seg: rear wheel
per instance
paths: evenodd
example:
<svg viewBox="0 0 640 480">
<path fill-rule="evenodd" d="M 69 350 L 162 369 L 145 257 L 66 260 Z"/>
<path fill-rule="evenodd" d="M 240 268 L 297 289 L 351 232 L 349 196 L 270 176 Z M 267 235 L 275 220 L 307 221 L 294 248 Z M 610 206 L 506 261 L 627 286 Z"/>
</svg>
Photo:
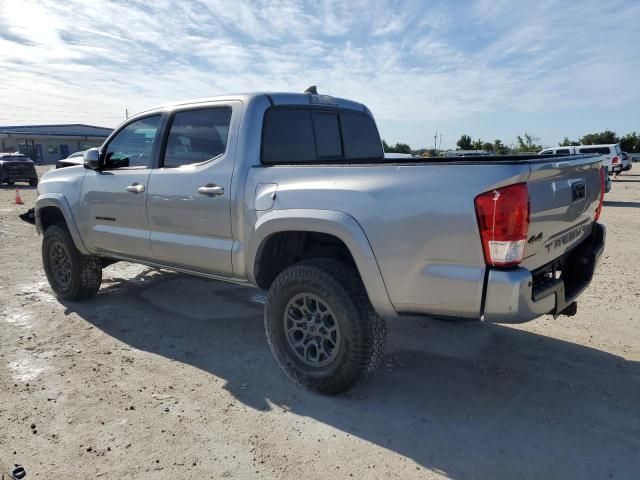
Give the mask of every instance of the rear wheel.
<svg viewBox="0 0 640 480">
<path fill-rule="evenodd" d="M 268 340 L 273 353 L 286 374 L 295 382 L 311 390 L 326 394 L 335 394 L 346 390 L 373 371 L 383 352 L 386 332 L 384 321 L 374 312 L 358 273 L 354 268 L 334 260 L 317 259 L 296 264 L 284 270 L 273 283 L 268 294 L 265 309 L 265 324 Z"/>
<path fill-rule="evenodd" d="M 67 300 L 77 300 L 89 298 L 95 295 L 100 286 L 102 278 L 102 268 L 100 258 L 93 256 L 82 255 L 77 249 L 66 226 L 62 225 L 52 225 L 45 230 L 42 246 L 42 259 L 45 272 L 50 285 L 58 297 Z"/>
</svg>

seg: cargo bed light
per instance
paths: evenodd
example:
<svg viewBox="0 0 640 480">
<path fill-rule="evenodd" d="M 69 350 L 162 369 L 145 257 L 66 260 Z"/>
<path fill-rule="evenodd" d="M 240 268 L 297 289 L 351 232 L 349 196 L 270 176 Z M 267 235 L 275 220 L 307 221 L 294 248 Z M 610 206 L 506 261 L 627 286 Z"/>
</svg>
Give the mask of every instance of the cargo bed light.
<svg viewBox="0 0 640 480">
<path fill-rule="evenodd" d="M 522 262 L 529 226 L 529 198 L 528 189 L 526 183 L 520 183 L 486 192 L 476 197 L 475 205 L 485 261 L 487 265 L 500 267 L 515 266 Z"/>
</svg>

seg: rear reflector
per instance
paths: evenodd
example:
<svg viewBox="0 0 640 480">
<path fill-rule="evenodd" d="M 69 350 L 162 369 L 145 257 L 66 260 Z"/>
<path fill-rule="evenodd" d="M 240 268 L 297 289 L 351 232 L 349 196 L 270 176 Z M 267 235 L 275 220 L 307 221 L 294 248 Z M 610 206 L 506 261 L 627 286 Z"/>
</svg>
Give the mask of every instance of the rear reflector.
<svg viewBox="0 0 640 480">
<path fill-rule="evenodd" d="M 475 206 L 486 265 L 502 267 L 519 265 L 522 261 L 528 233 L 529 219 L 529 195 L 526 183 L 520 183 L 486 192 L 476 197 Z"/>
<path fill-rule="evenodd" d="M 619 160 L 620 159 L 616 156 L 614 156 L 612 160 L 612 164 L 617 164 Z"/>
<path fill-rule="evenodd" d="M 606 171 L 606 167 L 601 167 L 600 172 L 600 186 L 599 203 L 595 213 L 594 221 L 598 221 L 600 217 L 603 206 L 604 197 L 606 188 L 606 177 L 607 173 Z"/>
</svg>

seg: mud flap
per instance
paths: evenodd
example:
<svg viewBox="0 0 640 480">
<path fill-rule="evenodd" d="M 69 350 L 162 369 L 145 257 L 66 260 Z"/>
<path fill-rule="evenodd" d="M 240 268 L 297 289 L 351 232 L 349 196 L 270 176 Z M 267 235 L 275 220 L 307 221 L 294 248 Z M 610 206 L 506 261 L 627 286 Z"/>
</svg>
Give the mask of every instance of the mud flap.
<svg viewBox="0 0 640 480">
<path fill-rule="evenodd" d="M 19 215 L 19 218 L 24 221 L 35 226 L 36 223 L 35 218 L 35 212 L 34 207 L 30 209 L 24 213 Z"/>
</svg>

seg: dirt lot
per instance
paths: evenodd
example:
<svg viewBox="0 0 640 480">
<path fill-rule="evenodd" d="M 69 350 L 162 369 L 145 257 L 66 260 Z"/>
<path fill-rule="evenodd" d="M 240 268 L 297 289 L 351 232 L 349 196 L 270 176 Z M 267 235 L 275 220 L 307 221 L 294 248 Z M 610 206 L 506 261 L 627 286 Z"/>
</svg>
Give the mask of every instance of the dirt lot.
<svg viewBox="0 0 640 480">
<path fill-rule="evenodd" d="M 369 381 L 345 395 L 330 398 L 311 394 L 291 384 L 280 371 L 268 348 L 262 325 L 262 292 L 122 263 L 106 268 L 103 287 L 93 302 L 60 303 L 51 294 L 40 264 L 40 242 L 32 227 L 16 218 L 35 200 L 35 189 L 21 189 L 26 206 L 12 205 L 14 189 L 0 187 L 0 473 L 6 473 L 16 462 L 26 467 L 27 479 L 144 478 L 278 478 L 456 479 L 573 478 L 577 479 L 638 478 L 640 470 L 640 242 L 640 166 L 637 173 L 623 174 L 607 196 L 602 220 L 608 227 L 607 249 L 594 283 L 582 297 L 577 317 L 543 318 L 520 327 L 415 319 L 390 323 L 388 345 L 382 367 Z"/>
</svg>

